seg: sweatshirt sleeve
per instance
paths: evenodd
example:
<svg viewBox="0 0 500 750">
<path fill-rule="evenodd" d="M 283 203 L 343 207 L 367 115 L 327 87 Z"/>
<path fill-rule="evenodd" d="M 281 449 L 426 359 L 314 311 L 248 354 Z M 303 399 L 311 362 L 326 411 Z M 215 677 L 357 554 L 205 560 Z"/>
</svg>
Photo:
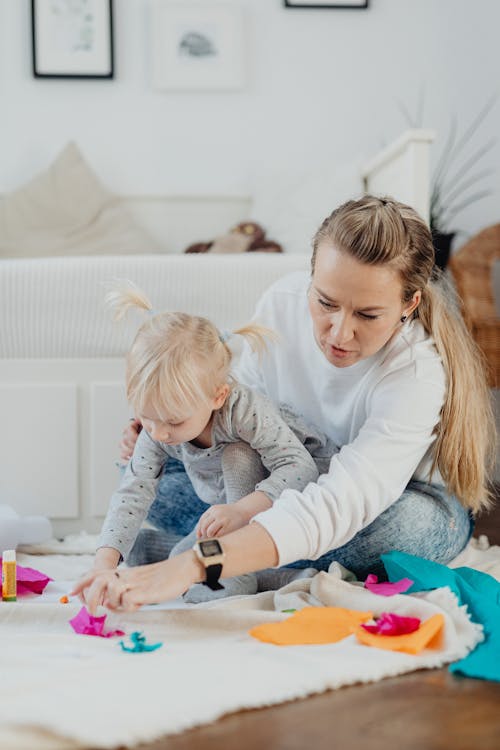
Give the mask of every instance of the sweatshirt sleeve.
<svg viewBox="0 0 500 750">
<path fill-rule="evenodd" d="M 316 559 L 330 550 L 343 546 L 400 497 L 424 455 L 435 439 L 435 428 L 439 421 L 445 390 L 444 373 L 440 368 L 441 376 L 435 372 L 428 377 L 416 377 L 414 362 L 412 373 L 393 372 L 381 380 L 372 392 L 366 421 L 352 442 L 343 446 L 332 458 L 329 471 L 301 492 L 286 490 L 270 509 L 255 516 L 253 521 L 261 524 L 273 538 L 279 554 L 279 566 L 301 559 Z"/>
<path fill-rule="evenodd" d="M 238 390 L 230 411 L 231 430 L 234 436 L 249 444 L 260 456 L 263 464 L 270 473 L 268 477 L 256 485 L 255 489 L 263 492 L 273 501 L 280 496 L 285 488 L 301 490 L 309 483 L 317 480 L 318 472 L 315 462 L 309 453 L 285 422 L 269 400 L 250 389 L 242 388 Z"/>
<path fill-rule="evenodd" d="M 111 547 L 119 551 L 125 560 L 132 547 L 142 524 L 155 497 L 158 483 L 168 457 L 161 445 L 153 440 L 144 428 L 140 433 L 136 443 L 132 457 L 125 471 L 119 488 L 111 497 L 110 505 L 99 538 L 98 547 Z"/>
</svg>

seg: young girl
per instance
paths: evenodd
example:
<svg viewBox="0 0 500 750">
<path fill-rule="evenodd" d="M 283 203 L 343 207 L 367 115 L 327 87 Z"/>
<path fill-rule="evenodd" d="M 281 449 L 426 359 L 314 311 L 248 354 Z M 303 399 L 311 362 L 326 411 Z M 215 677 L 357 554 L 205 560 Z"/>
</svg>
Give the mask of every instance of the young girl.
<svg viewBox="0 0 500 750">
<path fill-rule="evenodd" d="M 126 381 L 127 397 L 143 427 L 119 488 L 113 495 L 100 537 L 95 568 L 115 568 L 121 558 L 127 559 L 152 502 L 166 462 L 172 457 L 182 462 L 199 497 L 212 506 L 201 518 L 196 529 L 171 552 L 177 554 L 193 546 L 197 536 L 213 537 L 247 525 L 254 515 L 269 508 L 285 488 L 300 490 L 318 477 L 318 469 L 311 455 L 268 399 L 247 387 L 233 381 L 229 374 L 232 356 L 226 340 L 209 320 L 179 312 L 164 312 L 150 316 L 139 329 L 126 360 Z M 151 312 L 151 302 L 133 284 L 111 291 L 107 300 L 115 309 L 118 320 L 133 306 Z M 323 458 L 331 450 L 320 436 L 306 430 L 299 419 L 293 419 L 287 411 L 295 430 L 319 457 L 320 469 L 325 470 Z M 249 325 L 234 332 L 245 338 L 256 351 L 262 351 L 270 331 L 256 325 Z M 256 593 L 257 585 L 256 575 L 246 575 L 225 583 L 224 594 Z M 199 585 L 190 597 L 191 601 L 208 598 L 211 592 Z M 252 457 L 257 454 L 258 466 L 265 466 L 267 477 L 252 464 Z M 135 554 L 134 564 L 144 562 Z"/>
</svg>

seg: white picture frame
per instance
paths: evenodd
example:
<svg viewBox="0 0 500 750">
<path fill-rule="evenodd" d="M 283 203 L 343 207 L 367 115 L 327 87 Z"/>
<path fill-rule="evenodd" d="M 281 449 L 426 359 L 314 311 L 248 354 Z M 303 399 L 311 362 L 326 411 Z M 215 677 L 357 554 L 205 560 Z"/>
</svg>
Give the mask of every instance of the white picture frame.
<svg viewBox="0 0 500 750">
<path fill-rule="evenodd" d="M 153 88 L 162 91 L 234 91 L 242 88 L 244 84 L 244 42 L 242 9 L 225 3 L 195 2 L 172 2 L 164 0 L 156 0 L 153 11 Z"/>
<path fill-rule="evenodd" d="M 35 78 L 114 78 L 113 22 L 113 0 L 31 0 L 33 74 Z"/>
</svg>

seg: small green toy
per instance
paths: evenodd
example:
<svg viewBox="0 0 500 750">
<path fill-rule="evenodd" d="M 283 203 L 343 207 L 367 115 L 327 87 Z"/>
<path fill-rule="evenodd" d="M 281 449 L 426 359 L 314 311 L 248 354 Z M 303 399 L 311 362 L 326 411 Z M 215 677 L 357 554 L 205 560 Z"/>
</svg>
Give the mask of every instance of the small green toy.
<svg viewBox="0 0 500 750">
<path fill-rule="evenodd" d="M 133 631 L 130 636 L 130 640 L 134 646 L 130 647 L 126 646 L 124 642 L 120 640 L 119 644 L 124 652 L 136 653 L 154 651 L 162 647 L 163 643 L 161 642 L 154 644 L 147 644 L 145 636 L 140 631 Z"/>
</svg>

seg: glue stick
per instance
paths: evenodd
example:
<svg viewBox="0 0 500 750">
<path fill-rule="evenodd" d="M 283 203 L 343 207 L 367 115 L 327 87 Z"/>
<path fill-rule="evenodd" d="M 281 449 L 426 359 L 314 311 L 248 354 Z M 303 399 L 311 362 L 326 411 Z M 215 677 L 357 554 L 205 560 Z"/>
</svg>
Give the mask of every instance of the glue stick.
<svg viewBox="0 0 500 750">
<path fill-rule="evenodd" d="M 7 550 L 3 552 L 2 559 L 2 601 L 16 601 L 17 588 L 16 585 L 16 550 Z"/>
</svg>

